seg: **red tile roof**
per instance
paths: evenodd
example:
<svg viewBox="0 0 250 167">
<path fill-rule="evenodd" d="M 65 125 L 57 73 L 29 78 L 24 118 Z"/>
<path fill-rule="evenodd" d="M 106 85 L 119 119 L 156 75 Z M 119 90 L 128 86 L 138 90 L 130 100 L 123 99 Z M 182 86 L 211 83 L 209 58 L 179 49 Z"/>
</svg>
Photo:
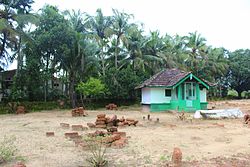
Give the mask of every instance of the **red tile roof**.
<svg viewBox="0 0 250 167">
<path fill-rule="evenodd" d="M 184 78 L 192 72 L 187 72 L 179 70 L 179 69 L 174 68 L 172 69 L 166 69 L 154 75 L 149 79 L 147 80 L 137 87 L 136 88 L 136 89 L 141 88 L 148 86 L 164 86 L 169 87 L 173 86 L 179 82 L 180 80 Z"/>
</svg>

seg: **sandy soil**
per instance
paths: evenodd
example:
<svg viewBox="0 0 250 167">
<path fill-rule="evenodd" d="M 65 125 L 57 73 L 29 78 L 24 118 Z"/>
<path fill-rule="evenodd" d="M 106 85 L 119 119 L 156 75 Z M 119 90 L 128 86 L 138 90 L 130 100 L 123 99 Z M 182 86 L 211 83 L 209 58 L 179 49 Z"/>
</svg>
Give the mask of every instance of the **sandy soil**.
<svg viewBox="0 0 250 167">
<path fill-rule="evenodd" d="M 86 126 L 87 122 L 94 122 L 98 113 L 105 113 L 109 115 L 115 114 L 119 117 L 132 118 L 139 120 L 140 125 L 136 127 L 131 127 L 119 128 L 119 131 L 124 131 L 130 136 L 128 145 L 122 149 L 108 148 L 107 153 L 107 157 L 109 161 L 109 166 L 163 166 L 167 164 L 167 161 L 171 160 L 171 154 L 174 147 L 178 147 L 182 150 L 183 156 L 184 166 L 192 166 L 196 163 L 196 166 L 214 166 L 219 163 L 223 164 L 227 163 L 231 160 L 235 163 L 241 162 L 237 166 L 248 166 L 245 164 L 250 164 L 250 139 L 250 126 L 244 125 L 242 119 L 206 120 L 180 121 L 177 117 L 177 113 L 150 113 L 152 121 L 145 121 L 141 118 L 149 113 L 140 112 L 140 108 L 131 108 L 115 111 L 97 110 L 99 111 L 88 111 L 88 117 L 71 117 L 70 111 L 46 111 L 38 113 L 30 113 L 23 115 L 0 115 L 0 133 L 1 131 L 0 141 L 6 136 L 15 136 L 16 140 L 15 144 L 19 150 L 19 154 L 25 158 L 27 167 L 67 167 L 88 166 L 85 160 L 89 152 L 76 146 L 73 142 L 68 140 L 64 137 L 64 133 L 72 130 L 60 128 L 60 123 L 81 124 Z M 250 113 L 250 100 L 239 100 L 237 101 L 232 101 L 210 102 L 210 104 L 216 108 L 239 108 L 245 113 Z M 46 137 L 45 133 L 49 131 L 55 131 L 55 137 Z M 79 132 L 85 134 L 94 131 L 94 129 Z M 156 118 L 160 118 L 160 123 L 155 122 Z M 7 167 L 12 165 L 12 163 L 3 165 Z"/>
</svg>

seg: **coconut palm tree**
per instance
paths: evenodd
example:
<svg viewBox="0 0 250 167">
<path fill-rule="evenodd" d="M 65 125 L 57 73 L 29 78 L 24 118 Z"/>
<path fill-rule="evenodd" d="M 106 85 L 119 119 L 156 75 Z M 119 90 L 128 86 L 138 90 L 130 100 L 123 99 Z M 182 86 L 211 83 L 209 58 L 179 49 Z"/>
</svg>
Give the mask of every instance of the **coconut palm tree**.
<svg viewBox="0 0 250 167">
<path fill-rule="evenodd" d="M 33 0 L 20 0 L 18 1 L 5 1 L 1 2 L 0 7 L 0 37 L 1 41 L 0 50 L 0 57 L 1 61 L 0 62 L 1 66 L 0 68 L 3 68 L 8 62 L 13 60 L 15 55 L 19 56 L 18 57 L 19 63 L 20 65 L 21 56 L 22 40 L 21 38 L 27 37 L 26 33 L 22 30 L 24 29 L 26 24 L 27 24 L 34 19 L 33 15 L 31 14 L 30 13 L 31 9 L 31 5 L 33 2 Z M 14 54 L 12 55 L 7 51 L 10 50 Z"/>
<path fill-rule="evenodd" d="M 111 36 L 112 32 L 111 27 L 112 21 L 110 16 L 104 16 L 101 10 L 102 9 L 97 9 L 96 14 L 95 16 L 89 16 L 88 20 L 90 27 L 89 31 L 91 35 L 91 37 L 95 40 L 98 45 L 99 51 L 97 55 L 100 62 L 101 68 L 101 75 L 105 76 L 107 66 L 107 62 L 106 59 L 108 58 L 107 55 L 107 49 L 109 41 L 108 37 L 109 38 Z"/>
<path fill-rule="evenodd" d="M 134 16 L 126 13 L 120 12 L 117 10 L 113 9 L 112 24 L 111 28 L 112 28 L 113 33 L 113 37 L 110 38 L 113 38 L 112 43 L 114 46 L 114 52 L 113 56 L 115 60 L 114 63 L 115 69 L 118 69 L 118 61 L 120 60 L 119 57 L 120 53 L 122 49 L 121 42 L 126 42 L 127 35 L 127 31 L 131 25 L 131 23 L 129 23 L 129 20 Z"/>
</svg>

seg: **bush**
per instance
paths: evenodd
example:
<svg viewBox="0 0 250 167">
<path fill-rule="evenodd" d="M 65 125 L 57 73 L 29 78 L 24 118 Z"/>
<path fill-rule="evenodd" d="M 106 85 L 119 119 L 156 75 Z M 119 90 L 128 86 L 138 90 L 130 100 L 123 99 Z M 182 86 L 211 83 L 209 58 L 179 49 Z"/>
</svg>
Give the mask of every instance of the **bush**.
<svg viewBox="0 0 250 167">
<path fill-rule="evenodd" d="M 237 91 L 233 90 L 228 90 L 228 97 L 235 98 L 239 97 L 238 96 L 238 95 Z"/>
</svg>

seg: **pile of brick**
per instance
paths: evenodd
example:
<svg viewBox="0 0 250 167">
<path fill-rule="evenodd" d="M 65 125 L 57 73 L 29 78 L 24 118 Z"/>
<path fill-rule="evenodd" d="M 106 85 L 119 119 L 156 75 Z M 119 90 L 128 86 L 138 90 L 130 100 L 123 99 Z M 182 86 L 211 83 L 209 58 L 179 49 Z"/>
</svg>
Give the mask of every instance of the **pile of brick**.
<svg viewBox="0 0 250 167">
<path fill-rule="evenodd" d="M 95 124 L 95 128 L 106 128 L 107 126 L 107 119 L 105 114 L 98 114 L 96 120 Z"/>
<path fill-rule="evenodd" d="M 85 112 L 83 107 L 79 107 L 79 108 L 72 109 L 72 113 L 71 111 L 73 117 L 87 116 L 87 113 Z"/>
<path fill-rule="evenodd" d="M 126 132 L 120 132 L 116 131 L 112 132 L 98 131 L 98 130 L 93 133 L 89 133 L 88 136 L 91 137 L 102 137 L 100 141 L 107 146 L 113 146 L 111 147 L 121 148 L 125 146 L 127 143 L 128 145 L 128 138 L 126 136 Z"/>
<path fill-rule="evenodd" d="M 127 125 L 129 126 L 134 125 L 135 127 L 138 122 L 139 121 L 134 119 L 128 118 L 126 119 L 123 117 L 119 119 L 118 120 L 117 115 L 113 115 L 112 117 L 107 117 L 106 114 L 98 114 L 96 120 L 95 124 L 91 123 L 87 123 L 87 126 L 91 128 L 105 128 L 103 129 L 107 128 L 115 126 L 115 127 L 119 126 L 123 126 Z"/>
<path fill-rule="evenodd" d="M 124 119 L 123 116 L 121 120 L 120 118 L 120 123 L 119 121 L 118 126 L 123 126 L 128 125 L 129 126 L 133 125 L 136 126 L 139 121 L 131 118 Z"/>
<path fill-rule="evenodd" d="M 117 110 L 118 108 L 116 104 L 112 103 L 109 104 L 105 106 L 107 110 Z"/>
<path fill-rule="evenodd" d="M 244 115 L 244 123 L 246 124 L 250 124 L 250 115 L 249 114 L 245 114 L 247 115 Z"/>
<path fill-rule="evenodd" d="M 16 113 L 17 114 L 25 114 L 25 107 L 23 106 L 17 106 Z"/>
<path fill-rule="evenodd" d="M 70 140 L 74 142 L 76 146 L 79 146 L 84 147 L 88 145 L 84 142 L 83 137 L 84 136 L 79 135 L 78 132 L 67 132 L 66 134 L 65 132 L 65 137 Z"/>
</svg>

